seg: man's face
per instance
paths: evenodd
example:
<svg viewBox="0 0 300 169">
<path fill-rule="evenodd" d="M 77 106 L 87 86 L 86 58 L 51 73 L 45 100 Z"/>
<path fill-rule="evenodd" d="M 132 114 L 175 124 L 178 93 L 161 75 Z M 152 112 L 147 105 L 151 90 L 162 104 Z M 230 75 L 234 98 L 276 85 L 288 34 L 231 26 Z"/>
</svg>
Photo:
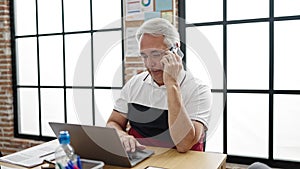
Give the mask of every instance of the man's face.
<svg viewBox="0 0 300 169">
<path fill-rule="evenodd" d="M 164 37 L 163 35 L 159 36 L 155 36 L 148 34 L 144 34 L 141 39 L 140 48 L 140 53 L 144 62 L 146 68 L 154 80 L 158 85 L 163 85 L 163 66 L 160 62 L 160 61 L 163 55 L 164 56 L 167 49 L 167 45 L 164 42 Z"/>
</svg>

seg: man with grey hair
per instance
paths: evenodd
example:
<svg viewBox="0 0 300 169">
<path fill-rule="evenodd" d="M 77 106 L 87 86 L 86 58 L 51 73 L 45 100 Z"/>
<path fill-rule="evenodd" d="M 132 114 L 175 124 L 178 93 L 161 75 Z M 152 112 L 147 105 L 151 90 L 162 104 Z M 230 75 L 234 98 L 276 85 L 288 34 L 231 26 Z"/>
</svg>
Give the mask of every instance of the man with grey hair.
<svg viewBox="0 0 300 169">
<path fill-rule="evenodd" d="M 125 149 L 129 151 L 133 152 L 137 149 L 144 149 L 145 145 L 176 148 L 178 152 L 185 152 L 191 149 L 201 151 L 205 150 L 203 142 L 209 121 L 212 98 L 210 87 L 198 79 L 196 79 L 187 71 L 183 69 L 182 59 L 183 55 L 180 49 L 180 40 L 179 35 L 176 29 L 169 21 L 160 18 L 156 18 L 147 21 L 141 26 L 137 32 L 136 37 L 138 41 L 140 53 L 147 71 L 134 76 L 128 81 L 122 89 L 120 96 L 115 103 L 113 111 L 107 123 L 108 127 L 116 128 Z"/>
</svg>

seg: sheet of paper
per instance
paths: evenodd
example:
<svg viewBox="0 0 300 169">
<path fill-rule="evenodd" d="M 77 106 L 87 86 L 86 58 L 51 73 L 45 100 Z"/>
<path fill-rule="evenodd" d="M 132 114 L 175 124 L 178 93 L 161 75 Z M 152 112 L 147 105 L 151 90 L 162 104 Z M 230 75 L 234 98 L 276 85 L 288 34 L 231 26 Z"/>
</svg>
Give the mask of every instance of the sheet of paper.
<svg viewBox="0 0 300 169">
<path fill-rule="evenodd" d="M 57 139 L 55 139 L 55 140 L 38 145 L 21 151 L 5 156 L 0 158 L 0 161 L 7 162 L 13 164 L 20 165 L 26 167 L 34 167 L 34 166 L 42 164 L 45 159 L 48 160 L 52 160 L 56 157 L 54 157 L 54 153 L 56 149 L 59 145 L 59 143 Z"/>
<path fill-rule="evenodd" d="M 138 28 L 139 27 L 128 27 L 127 29 L 126 27 L 125 36 L 125 52 L 126 56 L 139 56 L 139 47 L 137 41 L 135 37 L 136 32 Z"/>
<path fill-rule="evenodd" d="M 141 7 L 140 2 L 141 4 L 140 0 L 128 0 L 124 1 L 126 2 L 126 20 L 129 21 L 139 20 L 143 20 L 143 16 L 141 12 Z"/>
<path fill-rule="evenodd" d="M 160 12 L 145 12 L 144 15 L 144 20 L 146 21 L 153 18 L 160 18 L 161 14 Z"/>
<path fill-rule="evenodd" d="M 144 12 L 152 12 L 154 10 L 153 7 L 153 0 L 127 0 L 125 1 L 126 9 L 126 20 L 129 21 L 144 20 Z"/>
<path fill-rule="evenodd" d="M 173 0 L 156 0 L 155 3 L 155 10 L 157 11 L 168 10 L 172 10 L 173 8 Z"/>
</svg>

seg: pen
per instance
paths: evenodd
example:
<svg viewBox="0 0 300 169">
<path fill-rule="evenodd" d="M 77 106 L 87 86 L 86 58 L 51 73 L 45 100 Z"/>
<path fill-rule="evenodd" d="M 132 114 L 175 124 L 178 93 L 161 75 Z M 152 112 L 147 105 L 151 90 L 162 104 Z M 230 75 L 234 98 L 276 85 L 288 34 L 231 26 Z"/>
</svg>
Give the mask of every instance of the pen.
<svg viewBox="0 0 300 169">
<path fill-rule="evenodd" d="M 82 169 L 82 166 L 79 154 L 77 157 L 77 167 L 80 169 Z"/>
<path fill-rule="evenodd" d="M 70 160 L 67 165 L 69 169 L 74 169 L 72 161 Z"/>
<path fill-rule="evenodd" d="M 59 169 L 64 169 L 64 166 L 63 168 L 62 164 L 59 163 L 59 162 L 55 163 L 59 166 Z"/>
</svg>

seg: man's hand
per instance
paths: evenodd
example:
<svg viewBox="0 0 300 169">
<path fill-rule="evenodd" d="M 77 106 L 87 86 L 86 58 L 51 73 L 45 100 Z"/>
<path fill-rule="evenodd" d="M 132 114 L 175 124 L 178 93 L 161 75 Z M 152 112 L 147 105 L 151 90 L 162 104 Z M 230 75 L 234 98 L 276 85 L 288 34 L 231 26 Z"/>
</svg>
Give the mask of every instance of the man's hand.
<svg viewBox="0 0 300 169">
<path fill-rule="evenodd" d="M 134 152 L 137 150 L 135 149 L 142 150 L 146 148 L 145 146 L 140 144 L 133 136 L 129 135 L 126 133 L 119 133 L 119 136 L 121 141 L 123 145 L 123 146 L 127 152 Z"/>
<path fill-rule="evenodd" d="M 135 152 L 136 150 L 137 149 L 142 150 L 146 148 L 145 146 L 140 144 L 133 136 L 129 135 L 128 134 L 125 130 L 126 126 L 128 122 L 127 118 L 122 114 L 114 110 L 113 111 L 107 123 L 107 127 L 115 128 L 123 145 L 124 149 L 128 152 Z"/>
<path fill-rule="evenodd" d="M 177 55 L 170 51 L 167 51 L 165 56 L 163 56 L 162 60 L 161 58 L 161 62 L 164 66 L 163 80 L 165 85 L 168 86 L 166 85 L 176 84 L 177 82 L 177 78 L 183 66 L 182 65 L 182 61 L 180 57 L 180 56 Z"/>
</svg>

